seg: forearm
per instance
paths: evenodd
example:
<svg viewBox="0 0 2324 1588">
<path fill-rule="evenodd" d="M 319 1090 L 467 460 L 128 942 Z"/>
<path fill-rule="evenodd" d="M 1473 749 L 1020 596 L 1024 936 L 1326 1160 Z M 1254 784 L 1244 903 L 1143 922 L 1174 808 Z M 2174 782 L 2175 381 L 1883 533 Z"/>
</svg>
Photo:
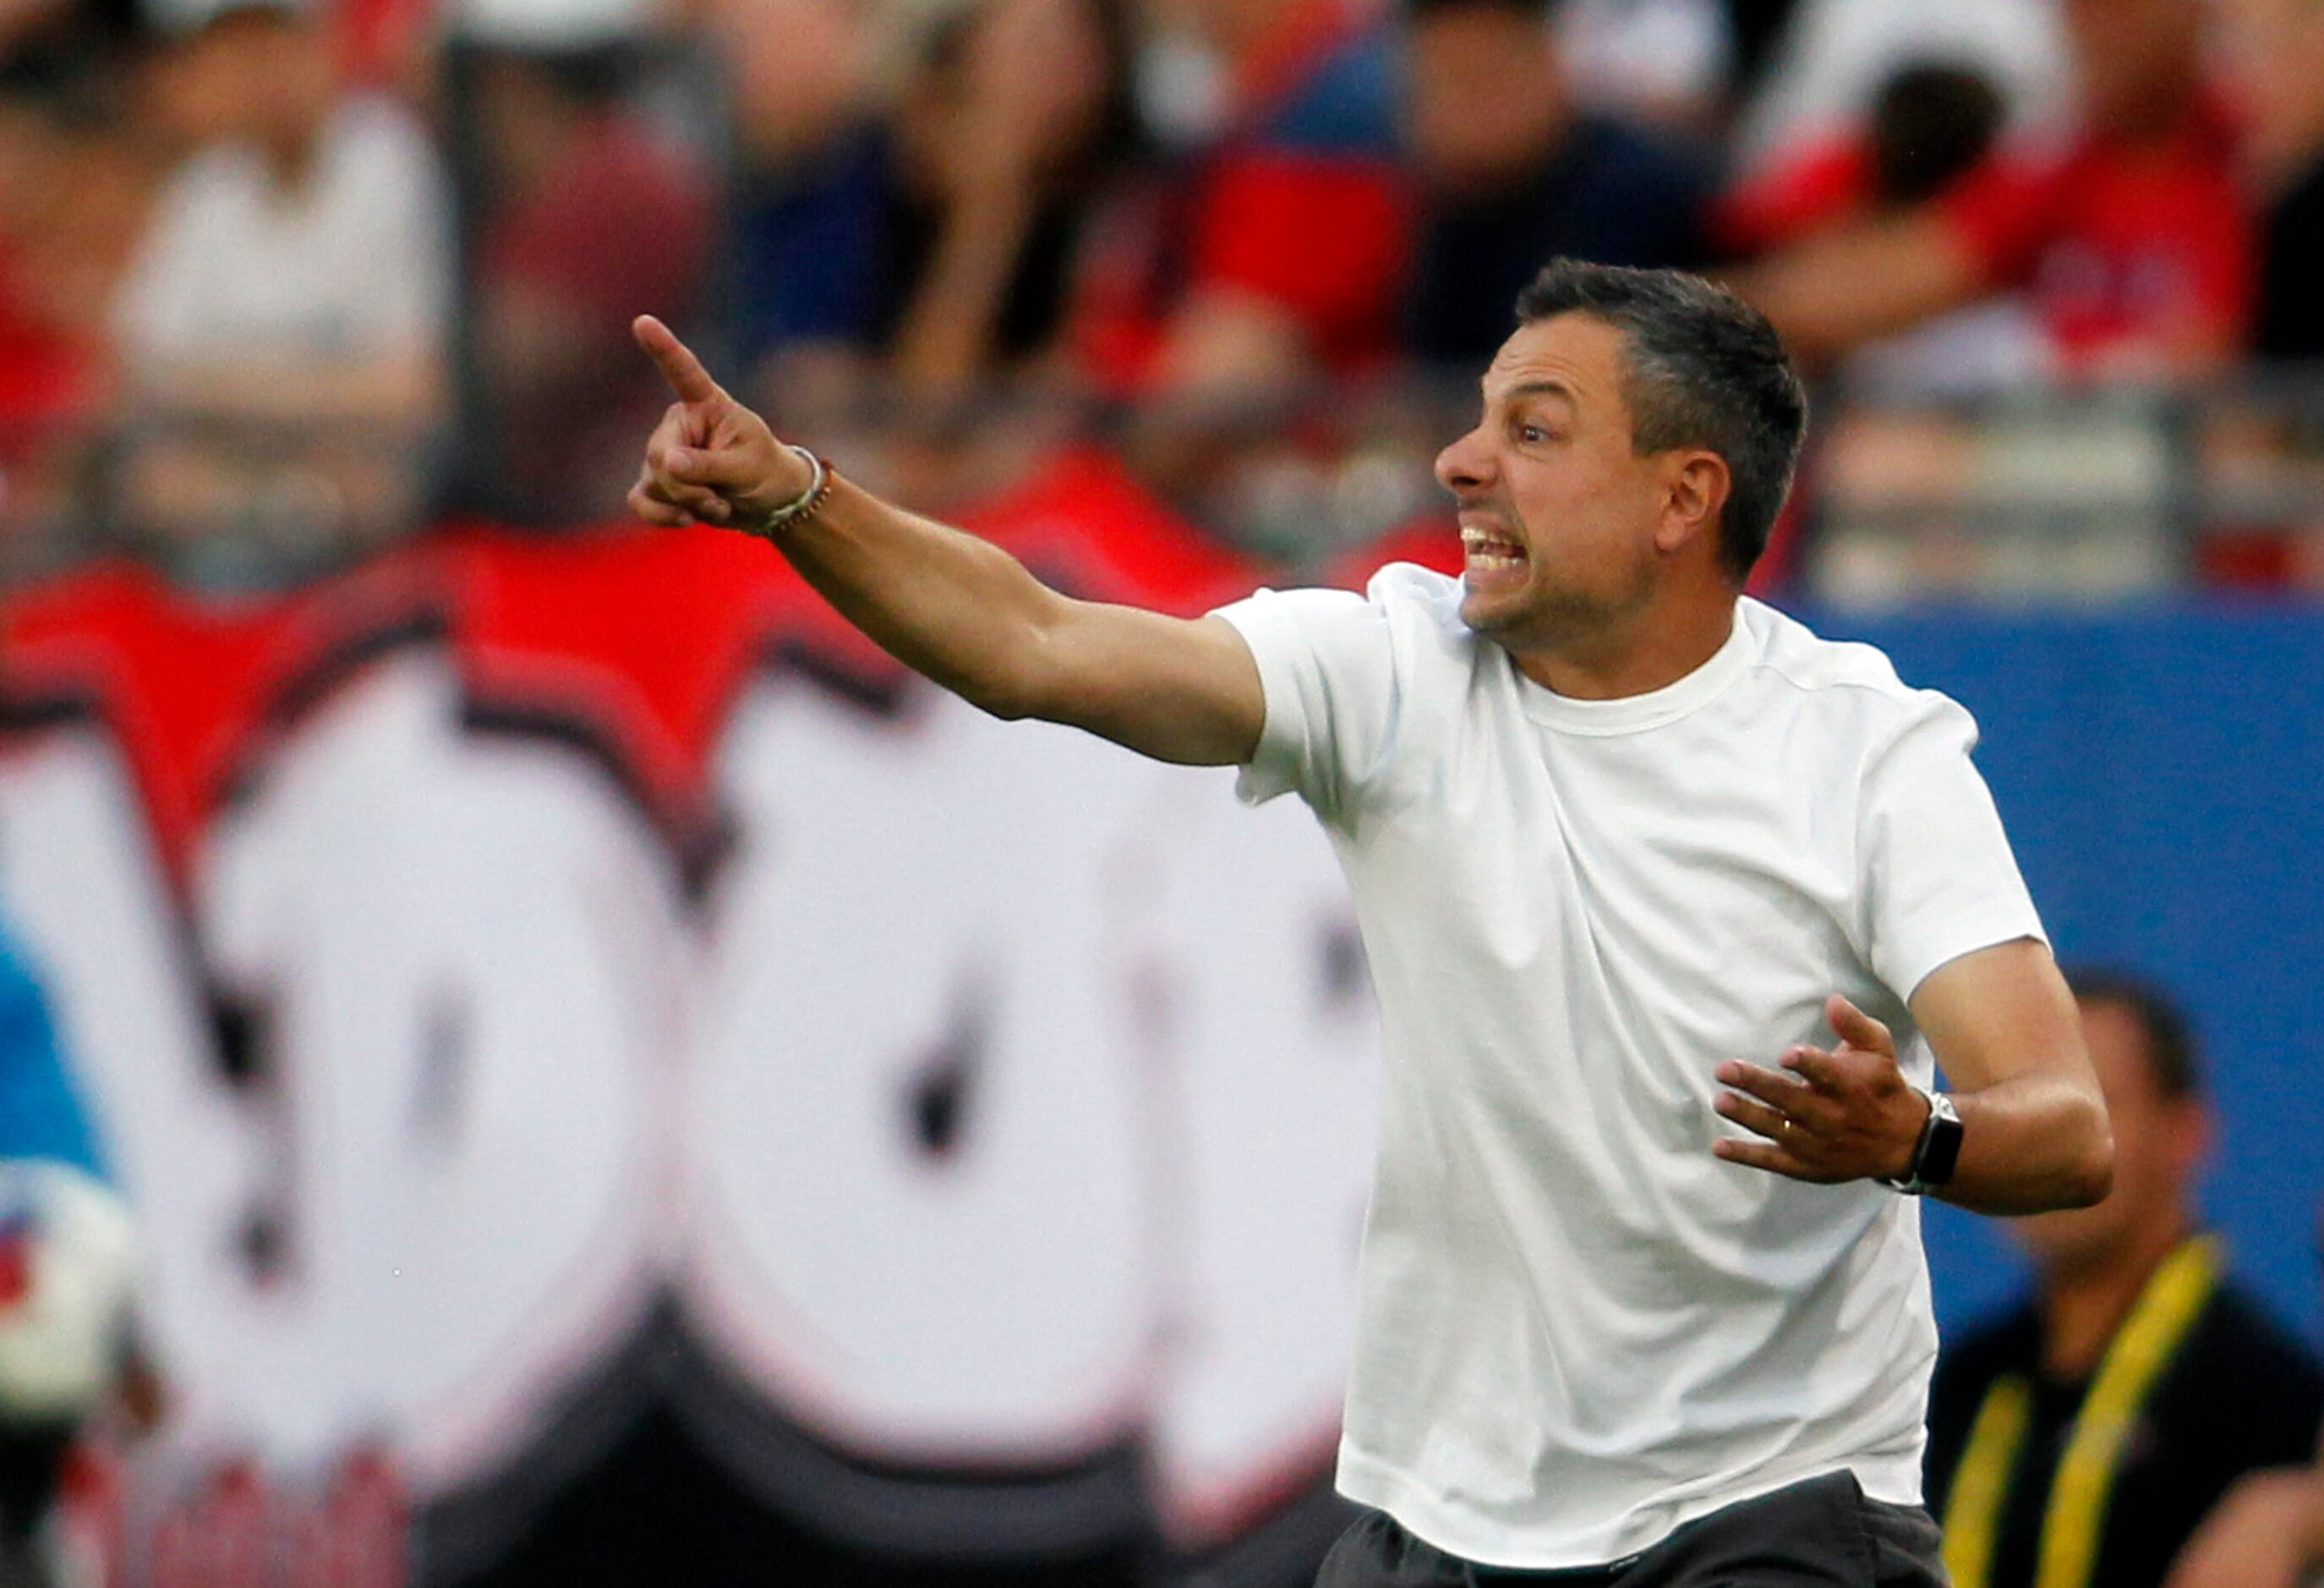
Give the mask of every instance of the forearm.
<svg viewBox="0 0 2324 1588">
<path fill-rule="evenodd" d="M 1771 319 L 1796 357 L 1820 364 L 1839 357 L 1868 341 L 1903 330 L 1974 299 L 1983 288 L 1980 268 L 1946 228 L 1929 216 L 1868 224 L 1809 241 L 1735 273 L 1728 283 Z"/>
<path fill-rule="evenodd" d="M 640 316 L 635 333 L 678 397 L 647 442 L 645 465 L 628 503 L 646 522 L 674 526 L 695 522 L 761 530 L 844 617 L 903 663 L 997 716 L 1036 716 L 1091 730 L 1154 758 L 1200 764 L 1232 764 L 1251 753 L 1265 723 L 1264 688 L 1250 650 L 1232 625 L 1217 615 L 1194 620 L 1069 598 L 1047 588 L 999 546 L 893 507 L 840 477 L 826 480 L 800 449 L 779 443 L 760 417 L 733 400 L 659 320 Z"/>
<path fill-rule="evenodd" d="M 1065 599 L 1036 580 L 1017 559 L 989 541 L 901 510 L 835 475 L 828 500 L 806 523 L 777 534 L 775 542 L 792 565 L 839 613 L 898 660 L 997 716 L 1034 716 L 1040 705 L 1038 680 L 1045 632 Z"/>
<path fill-rule="evenodd" d="M 2089 1089 L 2062 1076 L 2032 1072 L 1975 1090 L 1950 1094 L 1963 1124 L 1961 1149 L 1952 1180 L 1939 1193 L 1944 1200 L 1978 1213 L 2016 1214 L 2089 1205 L 2103 1198 L 2112 1181 L 2112 1136 L 2102 1105 Z"/>
<path fill-rule="evenodd" d="M 991 349 L 991 335 L 1033 213 L 1030 192 L 1023 180 L 1017 179 L 992 191 L 972 194 L 956 206 L 943 231 L 934 258 L 905 316 L 896 341 L 892 363 L 900 385 L 921 396 L 954 397 L 977 379 Z"/>
</svg>

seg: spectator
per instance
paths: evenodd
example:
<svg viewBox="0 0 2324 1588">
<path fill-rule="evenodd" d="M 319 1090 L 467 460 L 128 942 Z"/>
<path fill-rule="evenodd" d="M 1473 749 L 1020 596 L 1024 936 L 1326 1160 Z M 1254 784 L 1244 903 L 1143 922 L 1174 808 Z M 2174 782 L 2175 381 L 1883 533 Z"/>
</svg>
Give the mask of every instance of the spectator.
<svg viewBox="0 0 2324 1588">
<path fill-rule="evenodd" d="M 14 533 L 61 525 L 77 464 L 107 404 L 110 375 L 105 311 L 136 245 L 152 191 L 154 162 L 134 132 L 111 42 L 77 28 L 56 26 L 14 46 L 0 67 L 0 514 Z"/>
<path fill-rule="evenodd" d="M 2241 0 L 2236 7 L 2241 69 L 2237 102 L 2246 118 L 2248 152 L 2256 187 L 2268 201 L 2255 352 L 2271 360 L 2324 360 L 2324 10 L 2305 0 Z"/>
<path fill-rule="evenodd" d="M 2006 106 L 1994 84 L 1971 67 L 1933 61 L 1909 62 L 1880 87 L 1863 130 L 1811 144 L 1776 169 L 1734 189 L 1720 201 L 1718 228 L 1720 245 L 1738 254 L 1755 254 L 1850 224 L 1905 213 L 1933 198 L 1991 154 L 2006 118 Z"/>
<path fill-rule="evenodd" d="M 2301 1588 L 2324 1567 L 2324 1459 L 2315 1466 L 2280 1468 L 2250 1474 L 2238 1481 L 2205 1521 L 2173 1567 L 2167 1588 Z"/>
<path fill-rule="evenodd" d="M 908 392 L 957 395 L 993 354 L 1019 360 L 1047 348 L 1059 328 L 1082 208 L 1111 161 L 1126 152 L 1131 123 L 1129 45 L 1122 14 L 1104 0 L 991 0 L 940 37 L 899 120 L 904 152 L 921 213 L 903 217 L 903 275 L 914 284 L 899 315 L 891 355 L 896 373 Z"/>
<path fill-rule="evenodd" d="M 1763 32 L 1759 80 L 1738 84 L 1741 101 L 1731 152 L 1738 174 L 1755 181 L 1865 117 L 1878 90 L 1907 62 L 1941 60 L 1972 71 L 1999 88 L 2021 126 L 2054 127 L 2070 108 L 2071 89 L 2060 0 L 1799 0 L 1777 32 Z"/>
<path fill-rule="evenodd" d="M 496 511 L 524 523 L 570 523 L 615 513 L 631 476 L 612 440 L 657 416 L 664 403 L 648 370 L 641 381 L 629 339 L 628 321 L 641 308 L 686 322 L 702 310 L 708 284 L 716 184 L 706 161 L 651 123 L 629 99 L 649 63 L 632 44 L 611 42 L 554 51 L 494 53 L 480 61 L 472 109 L 481 144 L 470 333 L 483 403 L 468 419 L 469 440 L 485 459 L 471 484 Z"/>
<path fill-rule="evenodd" d="M 985 0 L 937 19 L 920 44 L 889 122 L 847 121 L 808 162 L 804 182 L 762 174 L 743 213 L 747 358 L 820 343 L 825 357 L 844 359 L 859 388 L 881 362 L 903 392 L 921 401 L 955 402 L 980 380 L 1027 372 L 1053 348 L 1062 321 L 1082 219 L 1091 200 L 1128 149 L 1133 123 L 1127 21 L 1116 0 Z"/>
<path fill-rule="evenodd" d="M 2094 1208 L 2023 1219 L 2013 1227 L 2034 1260 L 2037 1296 L 2022 1312 L 1959 1342 L 1941 1356 L 1932 1390 L 1927 1491 L 1947 1530 L 1946 1560 L 1957 1588 L 2024 1588 L 2034 1583 L 2153 1588 L 2208 1509 L 2242 1473 L 2301 1458 L 2315 1447 L 2324 1390 L 2316 1364 L 2221 1273 L 2215 1242 L 2196 1234 L 2191 1194 L 2209 1127 L 2186 1026 L 2161 992 L 2131 977 L 2087 973 L 2070 978 L 2113 1123 L 2117 1163 L 2112 1196 Z"/>
<path fill-rule="evenodd" d="M 2256 272 L 2251 217 L 2239 191 L 2233 139 L 2202 82 L 2204 0 L 2068 0 L 2065 8 L 2082 95 L 2082 126 L 2046 158 L 2014 152 L 1993 159 L 1926 206 L 1817 237 L 1764 263 L 1738 284 L 1766 309 L 1803 356 L 1828 358 L 1997 291 L 2025 290 L 2043 329 L 2049 363 L 2064 374 L 2167 376 L 2208 373 L 2240 348 L 2247 330 Z"/>
<path fill-rule="evenodd" d="M 192 535 L 232 524 L 266 503 L 297 496 L 335 529 L 379 530 L 410 518 L 420 484 L 420 445 L 443 415 L 451 257 L 446 197 L 435 158 L 420 127 L 389 101 L 341 93 L 324 34 L 296 0 L 172 0 L 160 21 L 174 38 L 160 68 L 158 103 L 164 123 L 194 150 L 167 189 L 115 311 L 130 419 L 147 433 L 131 472 L 143 512 Z"/>
<path fill-rule="evenodd" d="M 1568 88 L 1586 108 L 1603 110 L 1702 135 L 1719 126 L 1731 91 L 1739 58 L 1732 24 L 1722 0 L 1561 0 L 1554 12 L 1554 28 L 1568 75 Z"/>
<path fill-rule="evenodd" d="M 872 100 L 878 34 L 865 10 L 843 0 L 721 0 L 711 14 L 716 41 L 732 68 L 740 170 L 733 209 L 737 351 L 746 383 L 806 434 L 823 429 L 818 415 L 846 411 L 860 402 L 865 379 L 890 170 L 887 133 Z"/>
<path fill-rule="evenodd" d="M 2314 1464 L 2277 1468 L 2250 1473 L 2238 1480 L 2204 1521 L 2174 1564 L 2166 1588 L 2301 1588 L 2324 1568 L 2324 1449 Z M 2319 1222 L 2319 1251 L 2324 1256 L 2324 1222 Z"/>
<path fill-rule="evenodd" d="M 1667 137 L 1572 106 L 1548 22 L 1549 0 L 1411 0 L 1406 8 L 1409 68 L 1405 121 L 1423 199 L 1416 261 L 1406 300 L 1409 352 L 1430 363 L 1476 368 L 1489 361 L 1511 328 L 1510 305 L 1547 260 L 1561 254 L 1624 266 L 1698 268 L 1704 261 L 1702 227 L 1716 184 L 1709 159 Z"/>
<path fill-rule="evenodd" d="M 83 1421 L 110 1390 L 127 1350 L 125 1322 L 134 1260 L 128 1212 L 106 1183 L 93 1130 L 63 1065 L 44 997 L 10 935 L 0 931 L 0 1583 L 39 1585 L 47 1582 L 42 1527 L 57 1495 L 65 1459 Z"/>
<path fill-rule="evenodd" d="M 1729 192 L 1720 203 L 1714 233 L 1723 252 L 1747 258 L 1806 238 L 1912 214 L 1990 156 L 2006 121 L 2006 106 L 1997 87 L 1977 69 L 1950 62 L 1908 62 L 1880 88 L 1864 129 L 1803 147 L 1793 159 Z M 2043 366 L 2041 328 L 2015 302 L 1997 299 L 1959 309 L 1850 354 L 1845 372 L 1852 382 L 1892 392 L 1977 391 L 2010 383 Z"/>
<path fill-rule="evenodd" d="M 1094 241 L 1082 294 L 1077 342 L 1091 374 L 1113 392 L 1203 402 L 1284 392 L 1321 373 L 1353 371 L 1382 362 L 1394 348 L 1398 293 L 1406 268 L 1409 203 L 1398 162 L 1392 32 L 1350 0 L 1184 0 L 1179 8 L 1223 74 L 1220 126 L 1148 190 L 1113 208 Z"/>
</svg>

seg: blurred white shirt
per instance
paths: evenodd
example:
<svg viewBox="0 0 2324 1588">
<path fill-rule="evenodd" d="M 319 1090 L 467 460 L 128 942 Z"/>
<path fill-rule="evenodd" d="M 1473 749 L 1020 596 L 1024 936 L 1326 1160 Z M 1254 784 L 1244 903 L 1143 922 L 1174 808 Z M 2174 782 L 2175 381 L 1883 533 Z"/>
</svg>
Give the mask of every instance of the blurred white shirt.
<svg viewBox="0 0 2324 1588">
<path fill-rule="evenodd" d="M 1901 67 L 1930 60 L 1979 69 L 2003 92 L 2016 128 L 2046 127 L 2068 115 L 2072 89 L 2066 44 L 2053 0 L 1802 0 L 1761 88 L 1738 124 L 1735 154 L 1738 174 L 1748 176 L 1809 140 L 1853 125 L 1868 113 L 1880 88 Z"/>
<path fill-rule="evenodd" d="M 449 325 L 454 269 L 447 185 L 422 128 L 402 109 L 381 98 L 355 98 L 341 106 L 327 130 L 315 168 L 298 190 L 285 193 L 255 150 L 226 143 L 199 152 L 172 178 L 115 307 L 115 330 L 130 375 L 213 363 L 315 367 L 355 364 L 440 346 Z"/>
</svg>

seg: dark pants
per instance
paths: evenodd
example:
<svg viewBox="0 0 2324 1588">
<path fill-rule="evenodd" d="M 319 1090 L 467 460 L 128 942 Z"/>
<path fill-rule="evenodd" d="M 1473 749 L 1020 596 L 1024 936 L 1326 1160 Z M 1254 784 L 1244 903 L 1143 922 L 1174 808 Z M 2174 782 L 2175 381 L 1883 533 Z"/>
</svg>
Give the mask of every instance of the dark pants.
<svg viewBox="0 0 2324 1588">
<path fill-rule="evenodd" d="M 1327 1556 L 1316 1579 L 1316 1588 L 1945 1588 L 1939 1528 L 1923 1509 L 1880 1503 L 1865 1498 L 1853 1474 L 1844 1472 L 1807 1481 L 1691 1521 L 1644 1553 L 1610 1565 L 1553 1571 L 1525 1571 L 1477 1565 L 1418 1541 L 1384 1513 L 1370 1512 L 1344 1535 Z"/>
</svg>

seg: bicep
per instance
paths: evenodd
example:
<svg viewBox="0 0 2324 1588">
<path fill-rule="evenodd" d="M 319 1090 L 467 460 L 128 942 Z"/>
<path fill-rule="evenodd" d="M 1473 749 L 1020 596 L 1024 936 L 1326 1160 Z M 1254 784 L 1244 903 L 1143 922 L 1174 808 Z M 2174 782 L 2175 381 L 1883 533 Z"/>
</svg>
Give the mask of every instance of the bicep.
<svg viewBox="0 0 2324 1588">
<path fill-rule="evenodd" d="M 2028 1075 L 2049 1075 L 2098 1094 L 2098 1084 L 2086 1050 L 2079 1008 L 2046 944 L 2029 937 L 1966 953 L 1932 971 L 1911 994 L 1910 1010 L 1954 1089 L 1970 1093 Z"/>
<path fill-rule="evenodd" d="M 1232 624 L 1216 615 L 1187 620 L 1132 607 L 1062 598 L 1043 629 L 1042 658 L 1028 714 L 1084 729 L 1158 760 L 1193 765 L 1241 765 L 1256 752 L 1265 722 L 1266 702 L 1259 668 L 1248 644 Z"/>
</svg>

